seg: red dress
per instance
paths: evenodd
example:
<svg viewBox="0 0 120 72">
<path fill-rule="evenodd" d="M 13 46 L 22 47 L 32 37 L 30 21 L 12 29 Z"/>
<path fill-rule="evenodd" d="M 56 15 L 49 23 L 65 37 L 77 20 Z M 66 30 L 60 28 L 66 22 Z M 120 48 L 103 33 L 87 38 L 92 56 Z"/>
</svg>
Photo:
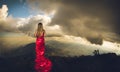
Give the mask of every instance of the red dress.
<svg viewBox="0 0 120 72">
<path fill-rule="evenodd" d="M 35 66 L 35 68 L 36 72 L 50 72 L 52 65 L 51 61 L 47 58 L 44 56 L 45 50 L 44 36 L 44 32 L 42 35 L 42 36 L 36 38 L 36 49 L 35 47 L 36 53 Z"/>
</svg>

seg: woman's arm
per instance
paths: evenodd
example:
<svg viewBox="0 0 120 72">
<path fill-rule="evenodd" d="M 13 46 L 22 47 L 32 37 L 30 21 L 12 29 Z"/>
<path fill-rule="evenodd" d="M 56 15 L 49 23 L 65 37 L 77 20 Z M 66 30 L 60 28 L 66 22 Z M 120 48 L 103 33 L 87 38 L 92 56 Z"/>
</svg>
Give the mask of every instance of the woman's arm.
<svg viewBox="0 0 120 72">
<path fill-rule="evenodd" d="M 46 33 L 44 29 L 43 31 L 44 35 L 44 37 Z"/>
<path fill-rule="evenodd" d="M 36 37 L 37 33 L 35 30 L 34 36 Z"/>
</svg>

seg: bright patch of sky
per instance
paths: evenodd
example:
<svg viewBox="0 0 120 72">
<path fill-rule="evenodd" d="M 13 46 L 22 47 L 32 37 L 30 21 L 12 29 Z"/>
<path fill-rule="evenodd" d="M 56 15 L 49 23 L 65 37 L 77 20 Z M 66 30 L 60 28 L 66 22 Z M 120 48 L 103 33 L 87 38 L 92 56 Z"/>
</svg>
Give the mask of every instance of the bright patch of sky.
<svg viewBox="0 0 120 72">
<path fill-rule="evenodd" d="M 8 7 L 8 14 L 11 15 L 16 18 L 22 18 L 20 17 L 25 18 L 31 15 L 35 15 L 38 13 L 31 11 L 31 10 L 25 0 L 0 0 L 0 6 L 1 8 L 3 4 L 6 4 Z"/>
</svg>

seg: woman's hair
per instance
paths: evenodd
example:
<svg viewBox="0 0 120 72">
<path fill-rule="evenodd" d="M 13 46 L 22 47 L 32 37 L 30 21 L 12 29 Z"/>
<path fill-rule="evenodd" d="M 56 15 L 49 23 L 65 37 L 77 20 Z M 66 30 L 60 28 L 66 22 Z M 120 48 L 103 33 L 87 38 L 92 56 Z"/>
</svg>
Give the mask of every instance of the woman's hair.
<svg viewBox="0 0 120 72">
<path fill-rule="evenodd" d="M 44 31 L 43 26 L 43 24 L 42 23 L 38 23 L 37 31 L 36 32 L 36 36 L 41 36 Z"/>
</svg>

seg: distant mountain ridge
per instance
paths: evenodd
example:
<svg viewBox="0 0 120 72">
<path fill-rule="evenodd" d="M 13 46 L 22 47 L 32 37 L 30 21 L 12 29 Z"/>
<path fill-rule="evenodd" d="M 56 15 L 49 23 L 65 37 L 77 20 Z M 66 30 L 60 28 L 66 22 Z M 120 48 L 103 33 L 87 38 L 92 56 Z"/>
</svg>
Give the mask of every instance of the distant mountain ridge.
<svg viewBox="0 0 120 72">
<path fill-rule="evenodd" d="M 80 57 L 76 56 L 72 57 L 67 56 L 69 57 L 55 56 L 51 56 L 46 54 L 47 57 L 52 61 L 53 65 L 52 70 L 51 72 L 120 72 L 120 56 L 118 56 L 114 53 L 109 53 L 107 54 L 98 55 L 90 56 L 78 56 Z M 0 57 L 0 72 L 35 72 L 34 67 L 35 52 L 34 48 L 35 50 L 35 43 L 33 43 L 27 45 L 22 48 L 17 48 L 17 49 L 10 53 L 8 53 L 12 55 L 13 52 L 13 55 L 13 56 Z M 18 53 L 18 55 L 14 55 L 14 54 Z M 23 51 L 27 51 L 23 53 L 22 53 Z"/>
</svg>

